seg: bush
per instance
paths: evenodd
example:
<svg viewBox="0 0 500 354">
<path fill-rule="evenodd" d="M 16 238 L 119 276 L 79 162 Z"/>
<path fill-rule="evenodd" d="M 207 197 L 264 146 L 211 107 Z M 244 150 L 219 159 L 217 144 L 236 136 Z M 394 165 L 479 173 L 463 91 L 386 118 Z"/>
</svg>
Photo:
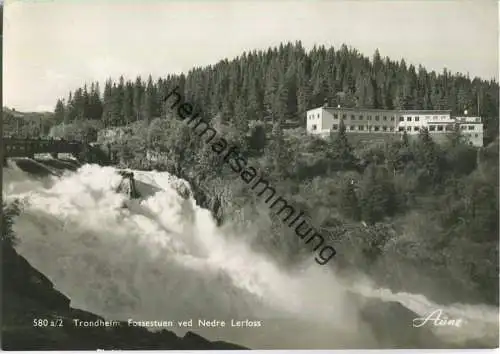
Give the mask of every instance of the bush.
<svg viewBox="0 0 500 354">
<path fill-rule="evenodd" d="M 85 120 L 83 121 L 77 121 L 71 124 L 62 124 L 52 127 L 49 136 L 57 138 L 62 138 L 68 140 L 75 140 L 89 142 L 93 142 L 97 141 L 98 132 L 103 126 L 102 122 L 97 120 Z"/>
<path fill-rule="evenodd" d="M 15 200 L 10 203 L 3 202 L 3 208 L 1 224 L 1 241 L 3 246 L 14 246 L 17 241 L 13 232 L 12 227 L 13 226 L 15 217 L 19 215 L 21 211 L 21 208 L 19 200 Z"/>
</svg>

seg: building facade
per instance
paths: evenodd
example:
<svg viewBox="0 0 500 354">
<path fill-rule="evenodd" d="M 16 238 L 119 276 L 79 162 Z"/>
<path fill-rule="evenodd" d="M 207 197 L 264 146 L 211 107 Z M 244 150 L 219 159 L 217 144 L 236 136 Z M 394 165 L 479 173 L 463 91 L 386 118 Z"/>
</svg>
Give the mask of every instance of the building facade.
<svg viewBox="0 0 500 354">
<path fill-rule="evenodd" d="M 480 117 L 451 117 L 451 111 L 447 110 L 385 110 L 377 109 L 320 107 L 306 111 L 306 126 L 309 133 L 324 136 L 329 135 L 331 131 L 338 131 L 340 122 L 342 119 L 346 128 L 346 133 L 400 134 L 405 132 L 410 135 L 417 135 L 423 127 L 428 129 L 429 133 L 435 136 L 452 132 L 456 124 L 459 125 L 464 137 L 468 138 L 470 143 L 475 146 L 483 146 L 483 126 Z"/>
<path fill-rule="evenodd" d="M 455 119 L 457 124 L 459 124 L 463 136 L 467 138 L 474 146 L 483 146 L 483 136 L 484 138 L 483 129 L 483 125 L 481 117 L 463 116 L 465 117 L 456 117 Z"/>
</svg>

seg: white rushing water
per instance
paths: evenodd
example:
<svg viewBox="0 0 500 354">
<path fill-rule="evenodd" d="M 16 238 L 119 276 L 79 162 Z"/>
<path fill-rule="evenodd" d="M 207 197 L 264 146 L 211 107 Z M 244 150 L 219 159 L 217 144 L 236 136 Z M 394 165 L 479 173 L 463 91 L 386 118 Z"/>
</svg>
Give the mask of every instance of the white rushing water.
<svg viewBox="0 0 500 354">
<path fill-rule="evenodd" d="M 251 251 L 244 242 L 245 237 L 230 237 L 217 228 L 209 211 L 199 208 L 192 198 L 184 199 L 176 190 L 189 187 L 185 182 L 163 172 L 134 172 L 141 199 L 131 200 L 116 190 L 122 179 L 114 168 L 87 164 L 75 172 L 66 171 L 62 176 L 35 177 L 22 171 L 12 160 L 4 172 L 4 192 L 7 199 L 20 198 L 24 201 L 24 211 L 16 220 L 14 229 L 20 241 L 16 249 L 53 282 L 55 287 L 71 299 L 73 307 L 87 310 L 110 319 L 127 320 L 194 320 L 193 328 L 167 328 L 179 334 L 191 330 L 208 338 L 224 340 L 258 349 L 299 348 L 378 347 L 378 342 L 371 326 L 360 318 L 360 305 L 351 300 L 345 284 L 329 270 L 312 262 L 297 274 L 280 268 L 268 257 Z M 393 293 L 385 289 L 377 289 L 362 281 L 353 290 L 365 297 L 398 302 L 423 317 L 440 308 L 452 319 L 461 318 L 466 322 L 462 327 L 436 327 L 428 324 L 442 339 L 452 342 L 478 338 L 488 344 L 495 343 L 498 333 L 498 309 L 486 306 L 457 305 L 441 306 L 418 294 Z M 248 319 L 261 322 L 261 327 L 198 328 L 197 319 L 236 321 Z"/>
</svg>

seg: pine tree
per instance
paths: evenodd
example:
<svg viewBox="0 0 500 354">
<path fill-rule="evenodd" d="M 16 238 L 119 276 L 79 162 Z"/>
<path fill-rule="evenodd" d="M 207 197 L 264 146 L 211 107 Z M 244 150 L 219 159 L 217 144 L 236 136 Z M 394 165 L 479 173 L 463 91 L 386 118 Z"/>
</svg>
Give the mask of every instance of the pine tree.
<svg viewBox="0 0 500 354">
<path fill-rule="evenodd" d="M 427 129 L 422 129 L 419 134 L 419 139 L 416 145 L 416 159 L 417 165 L 424 169 L 426 175 L 432 183 L 438 182 L 441 176 L 441 170 L 442 166 L 441 153 L 438 146 L 432 139 Z"/>
<path fill-rule="evenodd" d="M 114 82 L 111 90 L 110 113 L 110 125 L 115 127 L 118 126 L 123 126 L 125 122 L 121 113 L 121 91 L 116 83 Z"/>
<path fill-rule="evenodd" d="M 346 170 L 354 168 L 356 165 L 356 158 L 353 153 L 353 150 L 348 140 L 346 133 L 346 127 L 342 118 L 339 123 L 339 129 L 331 145 L 331 149 L 329 155 L 336 170 Z"/>
<path fill-rule="evenodd" d="M 452 148 L 453 148 L 464 143 L 465 140 L 460 128 L 460 124 L 456 124 L 453 126 L 453 130 L 452 132 L 448 137 L 449 143 Z"/>
<path fill-rule="evenodd" d="M 74 119 L 78 120 L 82 120 L 84 117 L 84 101 L 83 92 L 82 88 L 77 88 L 79 89 L 76 89 L 73 95 L 72 106 L 74 113 L 75 118 Z"/>
<path fill-rule="evenodd" d="M 284 123 L 290 119 L 288 107 L 289 90 L 286 84 L 284 83 L 279 86 L 279 87 L 275 95 L 275 101 L 273 106 L 274 120 L 279 120 Z"/>
<path fill-rule="evenodd" d="M 275 61 L 269 70 L 266 78 L 264 99 L 264 103 L 265 113 L 266 117 L 270 117 L 274 123 L 277 114 L 275 110 L 276 98 L 277 93 L 279 89 L 280 81 L 280 69 L 279 64 Z"/>
<path fill-rule="evenodd" d="M 133 107 L 133 102 L 134 88 L 132 83 L 128 81 L 127 82 L 124 89 L 124 94 L 121 111 L 121 114 L 123 117 L 125 124 L 128 124 L 133 121 L 134 116 Z"/>
<path fill-rule="evenodd" d="M 344 183 L 342 190 L 340 202 L 341 213 L 346 217 L 353 220 L 359 220 L 361 215 L 361 211 L 359 206 L 359 202 L 354 188 L 354 180 L 349 180 Z"/>
<path fill-rule="evenodd" d="M 58 99 L 54 110 L 54 118 L 57 124 L 64 122 L 65 116 L 65 109 L 63 101 L 60 99 Z"/>
<path fill-rule="evenodd" d="M 86 83 L 84 86 L 84 88 L 82 94 L 82 118 L 85 119 L 90 119 L 90 98 L 89 94 Z"/>
<path fill-rule="evenodd" d="M 281 178 L 286 177 L 286 173 L 288 165 L 286 157 L 286 149 L 285 142 L 281 120 L 278 119 L 277 121 L 273 123 L 273 127 L 272 129 L 270 143 L 267 150 L 266 155 L 270 161 L 274 173 Z"/>
<path fill-rule="evenodd" d="M 248 139 L 248 144 L 249 150 L 257 155 L 261 155 L 267 143 L 266 133 L 265 128 L 263 123 L 260 122 L 255 124 L 250 130 L 250 135 Z"/>
<path fill-rule="evenodd" d="M 91 90 L 89 98 L 89 114 L 91 119 L 97 120 L 101 119 L 103 109 L 100 94 L 99 82 L 96 82 L 91 84 Z"/>
<path fill-rule="evenodd" d="M 332 103 L 333 98 L 329 98 L 326 93 L 328 92 L 328 86 L 325 79 L 320 75 L 318 75 L 318 77 L 313 81 L 312 102 L 314 106 L 321 106 L 325 104 L 325 103 L 328 105 L 332 105 L 333 101 Z"/>
<path fill-rule="evenodd" d="M 312 92 L 312 88 L 310 80 L 306 80 L 303 84 L 299 86 L 297 97 L 297 113 L 299 120 L 302 124 L 302 126 L 306 126 L 305 117 L 306 119 L 306 113 L 308 109 L 312 108 L 311 101 Z"/>
<path fill-rule="evenodd" d="M 361 197 L 360 201 L 362 218 L 366 223 L 371 224 L 381 220 L 386 216 L 392 215 L 395 211 L 395 191 L 386 173 L 382 173 L 379 177 L 378 172 L 379 168 L 371 164 L 365 171 L 361 191 Z"/>
<path fill-rule="evenodd" d="M 366 82 L 365 83 L 366 78 L 364 73 L 362 73 L 357 77 L 356 82 L 356 107 L 363 108 L 367 108 L 370 106 L 369 102 L 368 93 L 369 95 L 368 90 Z"/>
<path fill-rule="evenodd" d="M 141 108 L 141 113 L 143 120 L 149 124 L 153 118 L 157 115 L 155 104 L 156 96 L 156 90 L 155 90 L 151 75 L 149 75 L 146 88 L 142 97 Z"/>
<path fill-rule="evenodd" d="M 247 134 L 249 130 L 249 126 L 246 112 L 244 99 L 241 97 L 236 101 L 234 109 L 234 113 L 233 124 L 236 129 L 238 138 L 237 144 L 241 146 L 244 149 L 246 149 L 245 143 Z"/>
<path fill-rule="evenodd" d="M 278 93 L 279 98 L 278 99 L 283 101 L 284 107 L 285 120 L 296 121 L 297 115 L 298 104 L 297 99 L 297 82 L 296 69 L 294 64 L 291 64 L 288 68 L 283 79 L 282 88 L 281 92 Z"/>
<path fill-rule="evenodd" d="M 140 120 L 143 119 L 142 111 L 143 97 L 144 93 L 144 89 L 141 77 L 137 77 L 134 85 L 133 102 L 134 121 Z"/>
<path fill-rule="evenodd" d="M 72 123 L 77 117 L 77 113 L 74 102 L 72 93 L 71 90 L 68 96 L 68 100 L 65 109 L 65 118 L 64 123 L 67 124 Z"/>
<path fill-rule="evenodd" d="M 408 148 L 410 147 L 409 138 L 406 130 L 403 131 L 405 132 L 403 132 L 401 140 L 402 140 L 402 146 Z"/>
<path fill-rule="evenodd" d="M 112 82 L 109 78 L 108 80 L 106 80 L 103 96 L 103 103 L 102 120 L 105 126 L 106 127 L 110 126 L 112 121 Z"/>
<path fill-rule="evenodd" d="M 383 108 L 383 90 L 384 80 L 383 63 L 378 49 L 377 48 L 373 56 L 372 67 L 371 82 L 373 93 L 373 108 Z"/>
<path fill-rule="evenodd" d="M 118 111 L 118 115 L 120 116 L 119 120 L 125 124 L 126 120 L 125 119 L 123 107 L 124 107 L 125 89 L 125 81 L 123 76 L 120 76 L 119 79 L 118 84 L 116 87 L 115 100 L 117 101 L 115 102 L 116 108 L 114 108 Z"/>
<path fill-rule="evenodd" d="M 263 120 L 264 109 L 263 96 L 261 92 L 258 87 L 258 82 L 254 79 L 250 85 L 248 93 L 247 110 L 248 120 Z"/>
</svg>

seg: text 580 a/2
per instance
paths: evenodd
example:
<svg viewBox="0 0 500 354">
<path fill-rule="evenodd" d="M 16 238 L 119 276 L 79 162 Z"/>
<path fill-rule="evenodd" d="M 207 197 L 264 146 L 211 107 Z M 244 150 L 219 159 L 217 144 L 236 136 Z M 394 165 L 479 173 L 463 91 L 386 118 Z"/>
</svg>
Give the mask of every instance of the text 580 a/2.
<svg viewBox="0 0 500 354">
<path fill-rule="evenodd" d="M 45 319 L 34 319 L 33 322 L 33 327 L 61 327 L 63 326 L 63 322 L 62 319 L 55 319 L 51 320 Z"/>
</svg>

